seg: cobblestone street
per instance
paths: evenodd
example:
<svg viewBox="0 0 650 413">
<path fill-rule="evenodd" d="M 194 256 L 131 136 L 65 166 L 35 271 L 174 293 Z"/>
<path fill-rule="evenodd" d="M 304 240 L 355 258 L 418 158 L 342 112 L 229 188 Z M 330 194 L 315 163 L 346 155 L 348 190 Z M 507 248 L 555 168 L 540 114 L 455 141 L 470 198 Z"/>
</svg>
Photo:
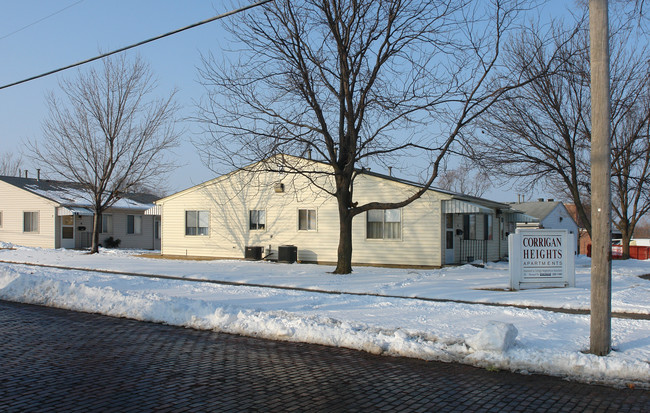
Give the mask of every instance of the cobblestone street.
<svg viewBox="0 0 650 413">
<path fill-rule="evenodd" d="M 351 350 L 296 343 L 278 342 L 75 312 L 51 308 L 0 301 L 0 410 L 5 412 L 72 411 L 235 411 L 239 412 L 272 411 L 324 412 L 387 411 L 418 411 L 445 412 L 449 411 L 640 412 L 650 411 L 650 391 L 612 388 L 574 383 L 546 376 L 526 376 L 503 372 L 494 372 L 461 365 L 372 355 Z"/>
</svg>

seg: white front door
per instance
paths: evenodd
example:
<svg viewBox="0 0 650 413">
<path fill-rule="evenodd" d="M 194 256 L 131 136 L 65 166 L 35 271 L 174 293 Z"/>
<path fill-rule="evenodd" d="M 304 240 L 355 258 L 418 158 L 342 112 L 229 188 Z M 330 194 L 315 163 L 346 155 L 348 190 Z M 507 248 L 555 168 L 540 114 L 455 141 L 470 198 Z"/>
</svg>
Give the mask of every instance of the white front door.
<svg viewBox="0 0 650 413">
<path fill-rule="evenodd" d="M 446 214 L 445 219 L 445 240 L 444 238 L 445 246 L 445 264 L 455 264 L 454 243 L 454 220 L 453 214 Z"/>
<path fill-rule="evenodd" d="M 61 248 L 66 248 L 71 249 L 75 248 L 75 240 L 74 219 L 74 215 L 67 215 L 65 216 L 61 216 Z"/>
</svg>

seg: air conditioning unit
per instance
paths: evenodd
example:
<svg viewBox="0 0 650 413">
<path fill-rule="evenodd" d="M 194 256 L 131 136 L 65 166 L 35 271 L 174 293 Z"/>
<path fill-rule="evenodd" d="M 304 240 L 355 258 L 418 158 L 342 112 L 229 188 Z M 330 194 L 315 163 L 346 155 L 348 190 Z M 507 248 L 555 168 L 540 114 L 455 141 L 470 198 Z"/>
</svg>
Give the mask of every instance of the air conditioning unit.
<svg viewBox="0 0 650 413">
<path fill-rule="evenodd" d="M 297 247 L 292 245 L 284 245 L 278 247 L 278 262 L 293 263 L 297 261 Z"/>
<path fill-rule="evenodd" d="M 245 249 L 245 259 L 248 260 L 260 260 L 262 259 L 263 249 L 265 249 L 261 246 L 246 246 Z"/>
<path fill-rule="evenodd" d="M 276 193 L 283 193 L 284 191 L 284 184 L 280 182 L 278 182 L 274 184 L 274 189 Z"/>
</svg>

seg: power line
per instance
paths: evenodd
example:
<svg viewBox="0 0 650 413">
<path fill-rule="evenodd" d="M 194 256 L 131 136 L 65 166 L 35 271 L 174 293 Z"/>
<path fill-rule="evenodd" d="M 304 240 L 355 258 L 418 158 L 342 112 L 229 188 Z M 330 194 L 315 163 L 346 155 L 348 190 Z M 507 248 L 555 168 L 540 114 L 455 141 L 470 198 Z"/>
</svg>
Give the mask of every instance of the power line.
<svg viewBox="0 0 650 413">
<path fill-rule="evenodd" d="M 80 0 L 76 2 L 57 11 L 40 19 L 20 28 L 16 30 L 1 37 L 0 36 L 0 40 L 4 39 L 10 36 L 39 23 L 64 11 L 84 1 L 85 0 Z"/>
<path fill-rule="evenodd" d="M 109 52 L 60 68 L 48 72 L 15 82 L 6 85 L 0 86 L 0 90 L 41 78 L 72 68 L 86 64 L 136 47 L 164 38 L 201 25 L 233 15 L 238 13 L 270 2 L 275 0 L 262 0 L 257 2 L 229 12 L 201 21 L 149 39 Z"/>
</svg>

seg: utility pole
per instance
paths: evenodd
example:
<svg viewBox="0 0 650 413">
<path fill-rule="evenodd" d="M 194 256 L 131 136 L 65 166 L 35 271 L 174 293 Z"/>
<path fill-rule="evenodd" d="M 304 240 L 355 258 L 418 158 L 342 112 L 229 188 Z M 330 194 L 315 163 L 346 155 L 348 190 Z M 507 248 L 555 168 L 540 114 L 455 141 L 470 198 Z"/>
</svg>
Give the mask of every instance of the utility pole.
<svg viewBox="0 0 650 413">
<path fill-rule="evenodd" d="M 610 119 L 608 6 L 608 0 L 589 0 L 589 7 L 591 87 L 592 119 L 591 154 L 591 177 L 592 199 L 591 213 L 592 233 L 591 294 L 590 352 L 600 356 L 607 355 L 611 350 L 611 183 L 610 144 Z"/>
</svg>

